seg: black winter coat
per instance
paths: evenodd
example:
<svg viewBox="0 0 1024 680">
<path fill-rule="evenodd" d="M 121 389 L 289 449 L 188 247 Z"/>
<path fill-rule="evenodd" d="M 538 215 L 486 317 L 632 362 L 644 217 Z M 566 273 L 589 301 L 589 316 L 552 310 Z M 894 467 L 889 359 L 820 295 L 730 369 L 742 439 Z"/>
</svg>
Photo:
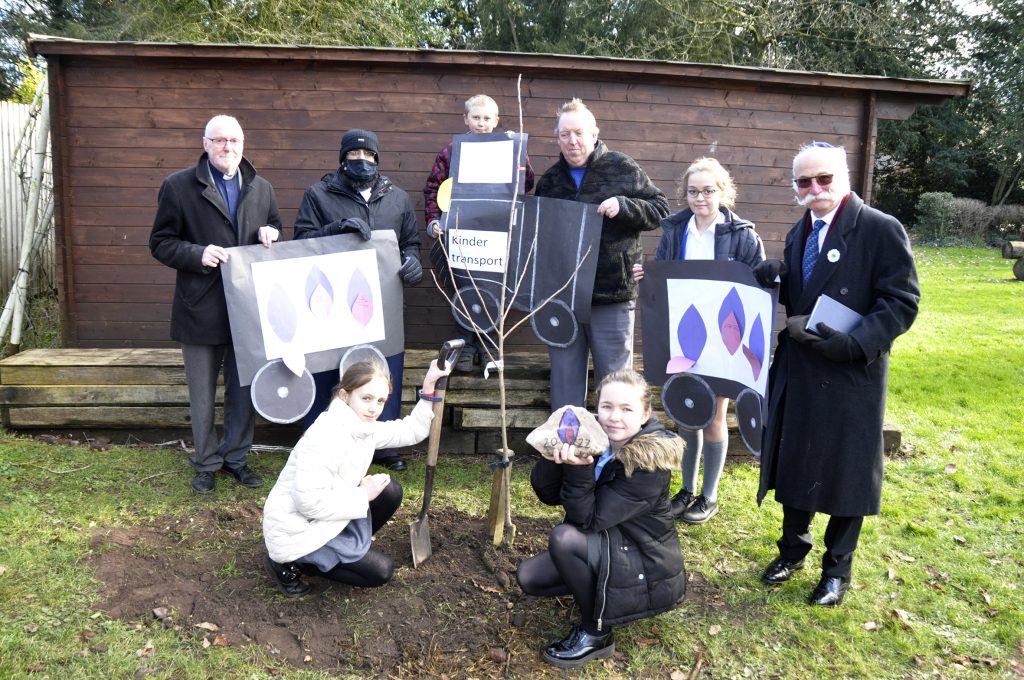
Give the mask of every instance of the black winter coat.
<svg viewBox="0 0 1024 680">
<path fill-rule="evenodd" d="M 808 345 L 792 340 L 783 328 L 769 374 L 769 403 L 762 450 L 759 504 L 771 488 L 778 502 L 801 510 L 845 517 L 871 515 L 879 513 L 883 470 L 883 446 L 882 435 L 890 349 L 896 337 L 908 330 L 917 315 L 920 292 L 912 253 L 905 230 L 896 219 L 866 205 L 856 194 L 850 194 L 829 227 L 817 264 L 805 288 L 801 276 L 804 234 L 808 226 L 809 212 L 787 234 L 784 252 L 788 273 L 781 281 L 779 295 L 788 316 L 809 314 L 817 298 L 824 293 L 865 316 L 851 334 L 866 358 L 838 364 Z"/>
<path fill-rule="evenodd" d="M 250 162 L 244 159 L 240 162 L 241 188 L 237 212 L 238 230 L 232 223 L 228 209 L 213 180 L 205 152 L 195 166 L 175 172 L 164 180 L 159 191 L 157 209 L 149 241 L 150 250 L 155 259 L 177 271 L 170 326 L 170 338 L 185 344 L 212 345 L 231 343 L 231 335 L 222 279 L 219 269 L 202 266 L 202 256 L 206 247 L 212 243 L 226 248 L 257 244 L 259 227 L 269 225 L 281 230 L 281 221 L 274 191 L 270 183 L 258 175 Z"/>
<path fill-rule="evenodd" d="M 623 302 L 637 299 L 638 287 L 632 276 L 632 265 L 641 262 L 642 251 L 640 233 L 657 229 L 660 220 L 668 214 L 669 207 L 667 199 L 635 161 L 627 155 L 609 150 L 603 142 L 598 141 L 587 162 L 586 169 L 581 185 L 577 188 L 563 155 L 545 172 L 536 185 L 534 195 L 597 204 L 613 196 L 618 198 L 619 212 L 616 217 L 603 219 L 592 300 L 595 305 Z"/>
<path fill-rule="evenodd" d="M 562 505 L 565 509 L 565 521 L 584 532 L 600 534 L 602 547 L 595 612 L 598 626 L 615 625 L 655 615 L 674 608 L 685 596 L 686 576 L 676 525 L 670 511 L 669 488 L 672 472 L 680 467 L 683 448 L 682 441 L 653 418 L 604 466 L 598 479 L 594 480 L 594 465 L 561 465 L 542 458 L 532 469 L 531 482 L 540 500 L 549 505 Z M 634 469 L 627 476 L 627 466 Z"/>
<path fill-rule="evenodd" d="M 737 261 L 752 267 L 766 259 L 763 244 L 755 230 L 754 224 L 738 216 L 730 210 L 724 207 L 719 209 L 725 216 L 725 222 L 715 226 L 715 260 L 724 261 Z M 655 257 L 656 261 L 679 260 L 682 254 L 681 249 L 682 237 L 693 214 L 692 210 L 687 208 L 670 215 L 661 221 L 662 235 Z"/>
<path fill-rule="evenodd" d="M 420 240 L 415 213 L 407 193 L 391 183 L 390 179 L 383 175 L 378 175 L 368 201 L 346 181 L 340 170 L 323 175 L 322 180 L 306 189 L 297 214 L 294 239 L 298 239 L 325 236 L 324 228 L 334 221 L 352 218 L 358 218 L 367 222 L 372 230 L 394 230 L 403 261 L 408 257 L 420 259 Z"/>
</svg>

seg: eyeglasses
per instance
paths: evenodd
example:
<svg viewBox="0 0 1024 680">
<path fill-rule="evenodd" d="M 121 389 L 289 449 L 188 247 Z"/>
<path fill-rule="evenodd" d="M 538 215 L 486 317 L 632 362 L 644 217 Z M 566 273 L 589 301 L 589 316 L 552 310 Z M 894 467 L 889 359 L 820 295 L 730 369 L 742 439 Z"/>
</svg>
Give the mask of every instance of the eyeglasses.
<svg viewBox="0 0 1024 680">
<path fill-rule="evenodd" d="M 702 189 L 688 188 L 686 191 L 686 195 L 691 198 L 695 198 L 699 195 L 701 195 L 705 198 L 710 198 L 719 192 L 719 190 L 714 188 L 706 188 Z"/>
<path fill-rule="evenodd" d="M 810 188 L 813 180 L 815 182 L 821 187 L 827 187 L 832 183 L 834 175 L 832 174 L 820 174 L 812 177 L 802 177 L 794 179 L 793 181 L 796 186 L 803 189 Z"/>
<path fill-rule="evenodd" d="M 569 141 L 573 138 L 584 139 L 588 136 L 587 132 L 583 130 L 564 130 L 558 132 L 558 138 L 563 141 Z"/>
<path fill-rule="evenodd" d="M 210 142 L 217 146 L 222 146 L 226 144 L 233 146 L 241 145 L 244 141 L 242 138 L 232 138 L 218 137 L 214 138 L 204 137 Z"/>
</svg>

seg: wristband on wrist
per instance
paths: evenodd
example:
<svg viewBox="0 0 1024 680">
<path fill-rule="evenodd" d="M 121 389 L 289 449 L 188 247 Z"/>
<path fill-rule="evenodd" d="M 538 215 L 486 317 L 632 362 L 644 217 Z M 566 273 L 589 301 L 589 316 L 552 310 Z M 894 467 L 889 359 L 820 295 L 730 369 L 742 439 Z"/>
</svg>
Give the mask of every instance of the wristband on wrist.
<svg viewBox="0 0 1024 680">
<path fill-rule="evenodd" d="M 436 403 L 443 401 L 443 397 L 436 396 L 433 392 L 429 393 L 425 393 L 421 388 L 418 392 L 419 398 L 425 401 Z"/>
</svg>

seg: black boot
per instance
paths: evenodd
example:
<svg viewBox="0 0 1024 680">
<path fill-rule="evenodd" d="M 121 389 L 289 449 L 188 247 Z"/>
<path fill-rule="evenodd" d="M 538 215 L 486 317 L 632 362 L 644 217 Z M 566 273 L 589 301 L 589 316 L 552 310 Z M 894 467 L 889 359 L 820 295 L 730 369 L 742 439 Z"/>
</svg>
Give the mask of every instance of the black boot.
<svg viewBox="0 0 1024 680">
<path fill-rule="evenodd" d="M 573 668 L 581 666 L 593 660 L 611 657 L 614 652 L 614 639 L 611 631 L 597 635 L 591 635 L 575 624 L 566 638 L 549 646 L 544 650 L 542 655 L 545 661 L 560 668 Z"/>
<path fill-rule="evenodd" d="M 274 562 L 268 555 L 265 560 L 265 567 L 280 592 L 287 596 L 292 597 L 302 596 L 312 590 L 310 585 L 301 580 L 301 569 L 294 563 L 288 563 L 282 564 Z"/>
</svg>

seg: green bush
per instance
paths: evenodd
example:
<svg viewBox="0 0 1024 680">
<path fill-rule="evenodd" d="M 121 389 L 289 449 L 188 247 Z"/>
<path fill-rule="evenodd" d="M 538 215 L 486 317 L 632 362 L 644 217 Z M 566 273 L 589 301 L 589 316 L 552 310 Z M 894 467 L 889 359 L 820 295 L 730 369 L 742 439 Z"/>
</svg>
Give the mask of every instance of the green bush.
<svg viewBox="0 0 1024 680">
<path fill-rule="evenodd" d="M 1024 205 L 1006 204 L 992 207 L 993 218 L 992 223 L 992 237 L 994 241 L 1000 241 L 1006 239 L 1019 239 L 1024 238 Z"/>
<path fill-rule="evenodd" d="M 989 230 L 993 222 L 994 214 L 993 208 L 983 201 L 975 199 L 958 197 L 952 199 L 951 207 L 954 233 L 965 240 L 975 243 L 983 243 L 988 240 Z"/>
<path fill-rule="evenodd" d="M 916 208 L 917 218 L 913 230 L 916 237 L 920 240 L 931 242 L 944 240 L 954 235 L 954 224 L 953 195 L 948 192 L 927 192 L 920 195 Z"/>
</svg>

